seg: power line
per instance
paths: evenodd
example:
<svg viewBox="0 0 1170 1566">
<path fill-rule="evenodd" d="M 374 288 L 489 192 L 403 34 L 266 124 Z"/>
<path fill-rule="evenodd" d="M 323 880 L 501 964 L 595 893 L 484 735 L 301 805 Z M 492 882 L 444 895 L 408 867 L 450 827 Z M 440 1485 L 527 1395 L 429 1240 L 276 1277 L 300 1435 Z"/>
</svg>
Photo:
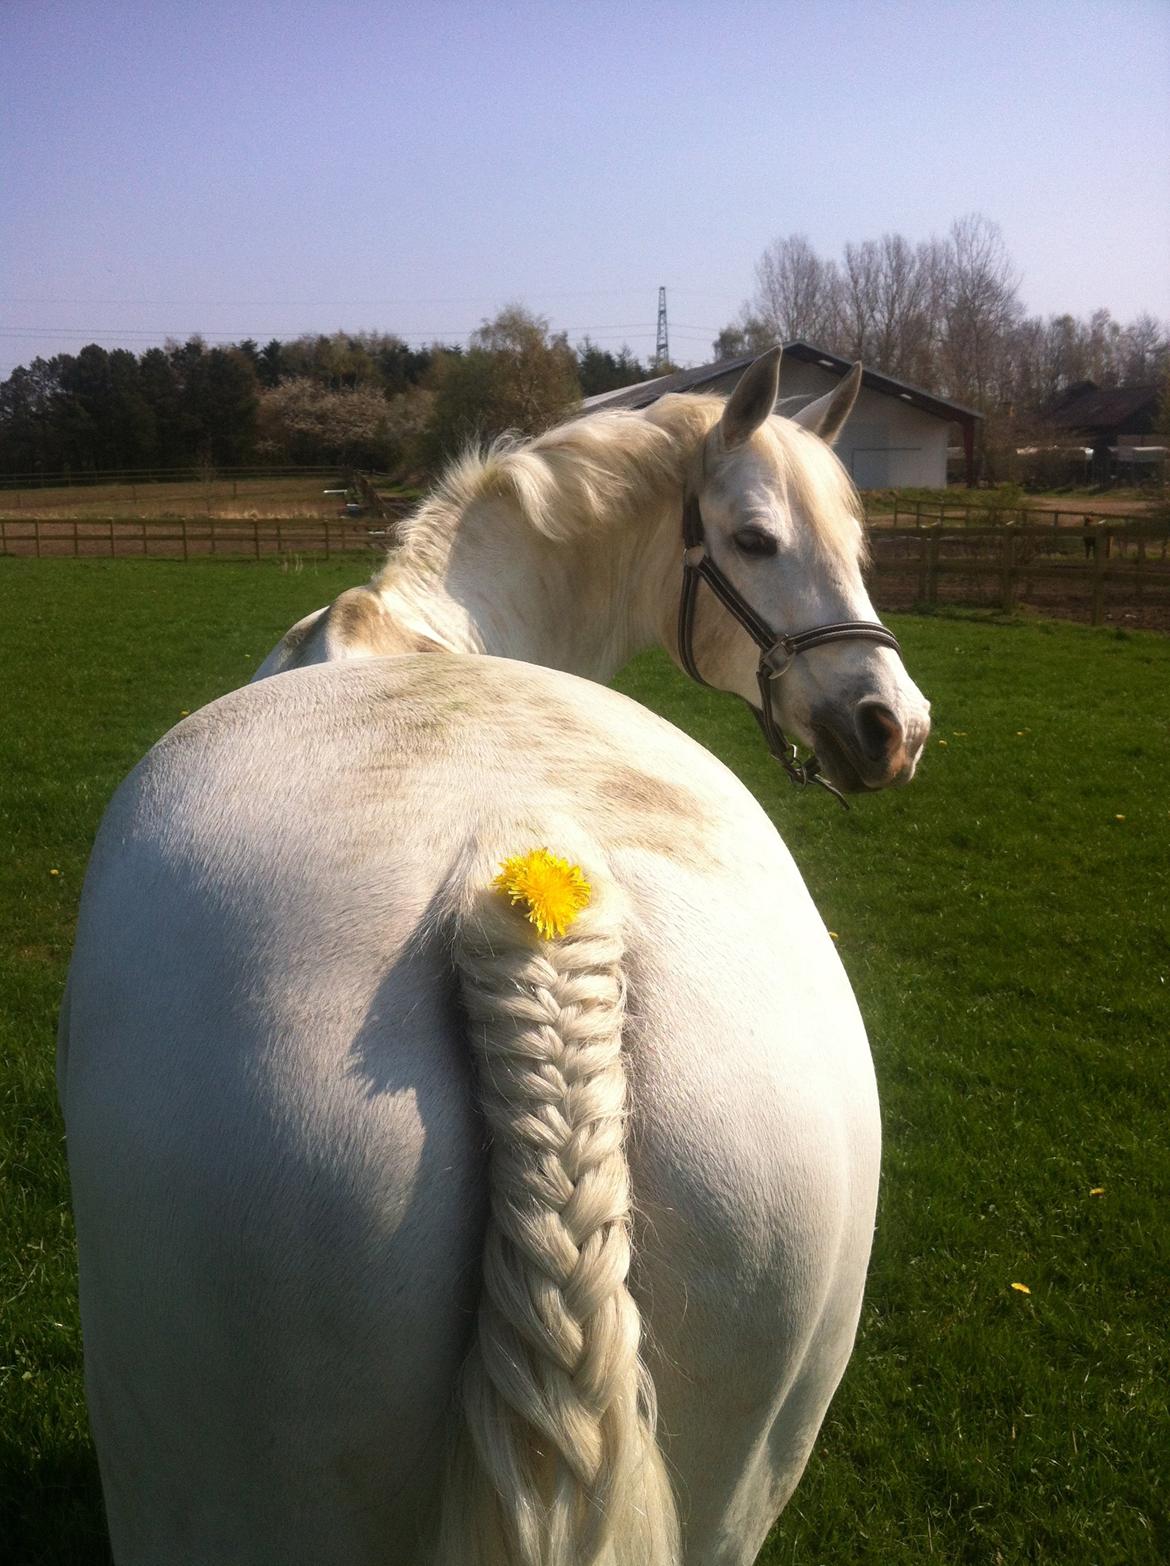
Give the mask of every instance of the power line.
<svg viewBox="0 0 1170 1566">
<path fill-rule="evenodd" d="M 94 297 L 0 295 L 0 304 L 54 305 L 59 304 L 105 306 L 109 305 L 158 306 L 201 309 L 214 308 L 320 307 L 324 306 L 413 308 L 421 305 L 486 303 L 491 308 L 498 308 L 495 295 L 476 294 L 456 296 L 371 296 L 367 297 L 321 296 L 299 299 L 264 298 L 246 299 L 152 298 L 138 296 Z M 561 298 L 578 299 L 624 295 L 628 297 L 641 290 L 627 285 L 620 288 L 590 290 L 536 291 L 536 297 L 543 299 Z M 669 285 L 675 297 L 730 300 L 732 296 L 710 291 L 682 289 Z"/>
<path fill-rule="evenodd" d="M 0 328 L 0 338 L 44 337 L 69 337 L 180 338 L 194 336 L 230 341 L 266 338 L 290 339 L 306 336 L 341 336 L 384 335 L 406 340 L 423 341 L 470 337 L 478 328 L 474 327 L 465 331 L 449 328 L 416 330 L 409 332 L 368 328 L 334 328 L 331 332 L 308 328 L 264 328 L 238 329 L 232 332 L 212 331 L 195 327 L 182 328 L 102 327 L 71 328 L 28 325 Z M 626 323 L 608 323 L 593 325 L 572 325 L 555 328 L 558 333 L 587 335 L 632 332 L 648 337 L 653 334 L 645 321 Z M 716 332 L 718 328 L 703 326 L 690 326 L 680 323 L 679 330 L 701 334 Z"/>
</svg>

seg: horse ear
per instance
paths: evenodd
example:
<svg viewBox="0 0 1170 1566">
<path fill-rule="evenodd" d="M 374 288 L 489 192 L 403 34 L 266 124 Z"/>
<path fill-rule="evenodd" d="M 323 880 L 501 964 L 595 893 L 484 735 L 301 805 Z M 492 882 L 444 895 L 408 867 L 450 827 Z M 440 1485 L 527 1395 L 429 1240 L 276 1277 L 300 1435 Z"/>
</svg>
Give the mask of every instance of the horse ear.
<svg viewBox="0 0 1170 1566">
<path fill-rule="evenodd" d="M 725 407 L 720 423 L 724 446 L 730 449 L 743 443 L 759 428 L 773 411 L 778 389 L 781 348 L 774 347 L 755 360 L 743 373 Z"/>
<path fill-rule="evenodd" d="M 794 422 L 816 434 L 828 444 L 833 444 L 851 412 L 861 385 L 862 365 L 858 361 L 837 387 L 822 397 L 807 405 L 792 417 Z"/>
</svg>

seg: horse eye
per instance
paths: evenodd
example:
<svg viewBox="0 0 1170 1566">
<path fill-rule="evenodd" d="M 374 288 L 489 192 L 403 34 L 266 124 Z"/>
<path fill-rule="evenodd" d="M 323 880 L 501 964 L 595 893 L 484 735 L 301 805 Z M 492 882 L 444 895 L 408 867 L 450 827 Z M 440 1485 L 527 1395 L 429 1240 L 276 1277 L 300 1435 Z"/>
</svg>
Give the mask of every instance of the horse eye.
<svg viewBox="0 0 1170 1566">
<path fill-rule="evenodd" d="M 763 557 L 775 555 L 778 550 L 778 542 L 773 535 L 761 529 L 752 527 L 739 530 L 733 536 L 733 541 L 737 549 L 742 553 L 750 556 Z"/>
</svg>

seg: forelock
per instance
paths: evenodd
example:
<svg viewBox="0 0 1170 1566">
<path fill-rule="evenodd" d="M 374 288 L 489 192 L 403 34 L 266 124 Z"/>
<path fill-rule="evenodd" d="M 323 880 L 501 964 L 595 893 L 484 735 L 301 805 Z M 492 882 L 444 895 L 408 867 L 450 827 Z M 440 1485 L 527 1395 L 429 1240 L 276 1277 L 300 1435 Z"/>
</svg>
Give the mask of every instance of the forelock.
<svg viewBox="0 0 1170 1566">
<path fill-rule="evenodd" d="M 837 457 L 824 441 L 784 416 L 772 415 L 749 441 L 753 453 L 771 464 L 780 493 L 788 505 L 797 507 L 807 521 L 821 550 L 831 558 L 854 564 L 866 556 L 864 510 L 857 490 Z M 715 431 L 707 442 L 706 463 L 709 478 L 734 461 L 735 452 L 723 454 Z"/>
</svg>

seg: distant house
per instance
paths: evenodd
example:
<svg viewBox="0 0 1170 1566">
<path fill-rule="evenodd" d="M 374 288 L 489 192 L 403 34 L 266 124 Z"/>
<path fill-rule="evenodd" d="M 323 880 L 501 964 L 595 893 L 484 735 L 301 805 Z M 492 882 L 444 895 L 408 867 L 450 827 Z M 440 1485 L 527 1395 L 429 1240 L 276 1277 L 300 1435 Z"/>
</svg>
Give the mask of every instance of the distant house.
<svg viewBox="0 0 1170 1566">
<path fill-rule="evenodd" d="M 908 486 L 941 487 L 946 485 L 948 434 L 954 425 L 960 426 L 968 484 L 974 483 L 974 433 L 978 412 L 894 378 L 866 369 L 856 404 L 834 447 L 860 490 Z M 667 392 L 729 392 L 754 355 L 750 354 L 687 370 L 587 398 L 584 409 L 645 407 Z M 788 413 L 832 390 L 851 367 L 849 361 L 803 341 L 784 344 L 777 409 Z"/>
<path fill-rule="evenodd" d="M 1091 453 L 1092 475 L 1098 482 L 1106 482 L 1116 476 L 1118 467 L 1132 467 L 1160 462 L 1165 457 L 1165 442 L 1153 437 L 1161 391 L 1157 385 L 1139 385 L 1105 388 L 1087 380 L 1072 385 L 1049 405 L 1042 416 L 1049 429 L 1077 436 Z"/>
</svg>

